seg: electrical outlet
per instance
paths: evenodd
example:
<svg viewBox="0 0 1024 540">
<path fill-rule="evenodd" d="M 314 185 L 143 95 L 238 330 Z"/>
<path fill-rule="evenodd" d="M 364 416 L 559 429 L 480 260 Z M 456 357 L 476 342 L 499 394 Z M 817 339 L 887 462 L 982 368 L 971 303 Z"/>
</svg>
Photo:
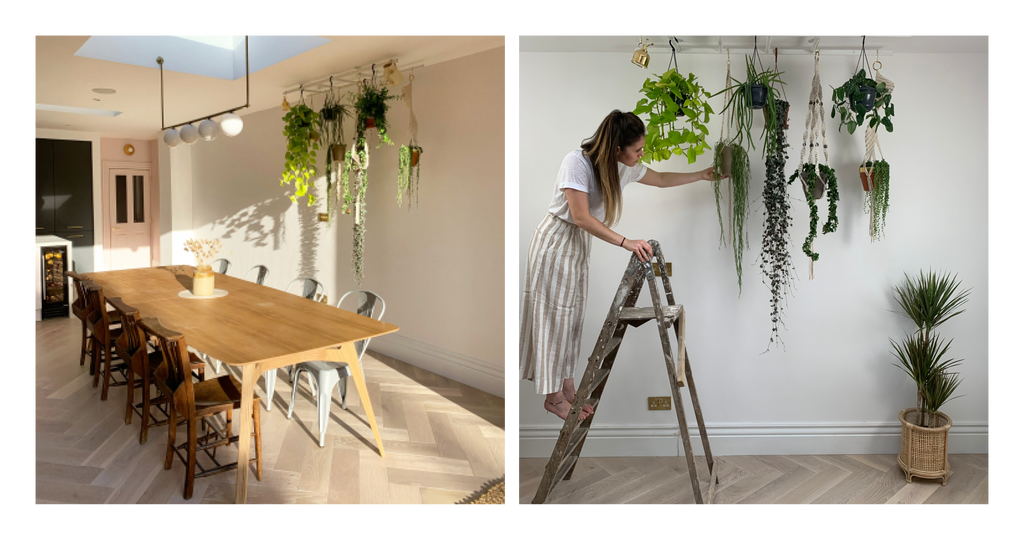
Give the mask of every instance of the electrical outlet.
<svg viewBox="0 0 1024 540">
<path fill-rule="evenodd" d="M 672 277 L 672 262 L 666 262 L 665 264 L 667 269 L 668 277 Z M 660 270 L 660 266 L 654 263 L 654 271 L 656 278 L 661 276 Z"/>
<path fill-rule="evenodd" d="M 648 397 L 648 410 L 671 410 L 671 397 Z"/>
<path fill-rule="evenodd" d="M 329 214 L 327 213 L 320 213 L 318 214 L 319 222 L 328 222 L 329 220 Z M 671 271 L 670 274 L 671 276 Z"/>
</svg>

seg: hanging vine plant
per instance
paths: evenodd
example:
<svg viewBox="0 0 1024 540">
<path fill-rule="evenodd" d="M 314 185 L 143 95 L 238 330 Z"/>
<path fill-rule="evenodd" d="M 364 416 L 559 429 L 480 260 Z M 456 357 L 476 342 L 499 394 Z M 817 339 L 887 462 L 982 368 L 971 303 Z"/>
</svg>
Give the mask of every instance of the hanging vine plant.
<svg viewBox="0 0 1024 540">
<path fill-rule="evenodd" d="M 862 126 L 867 118 L 869 128 L 874 129 L 881 123 L 889 133 L 894 130 L 891 118 L 894 114 L 894 107 L 891 102 L 893 87 L 890 81 L 880 78 L 876 80 L 872 78 L 865 47 L 866 36 L 862 40 L 862 51 L 857 63 L 853 76 L 838 88 L 833 87 L 831 117 L 835 119 L 837 111 L 840 116 L 840 133 L 844 128 L 852 135 L 858 126 Z M 877 69 L 881 67 L 881 63 L 876 61 Z"/>
<path fill-rule="evenodd" d="M 341 187 L 344 202 L 342 209 L 343 214 L 353 214 L 353 244 L 352 263 L 353 275 L 358 284 L 363 284 L 363 259 L 365 232 L 367 175 L 367 171 L 369 164 L 369 157 L 365 135 L 360 133 L 347 156 L 345 167 L 342 174 Z"/>
<path fill-rule="evenodd" d="M 383 144 L 394 145 L 388 134 L 388 123 L 387 116 L 388 106 L 387 101 L 397 98 L 389 95 L 387 85 L 376 86 L 375 77 L 369 81 L 363 79 L 358 85 L 358 92 L 352 97 L 357 116 L 357 131 L 361 134 L 370 129 L 376 129 L 379 137 L 377 148 Z"/>
<path fill-rule="evenodd" d="M 792 223 L 785 171 L 788 144 L 786 138 L 785 117 L 788 113 L 788 104 L 780 100 L 775 108 L 777 116 L 774 146 L 775 152 L 766 158 L 766 179 L 763 193 L 764 215 L 764 227 L 760 266 L 763 276 L 762 281 L 768 286 L 771 293 L 771 314 L 772 330 L 769 343 L 780 344 L 779 325 L 782 321 L 784 300 L 791 290 L 793 266 L 789 252 L 789 229 Z"/>
<path fill-rule="evenodd" d="M 785 85 L 781 78 L 782 73 L 770 68 L 764 68 L 760 61 L 755 38 L 755 48 L 752 56 L 745 56 L 746 68 L 746 81 L 742 82 L 734 78 L 727 80 L 727 87 L 714 95 L 726 93 L 728 97 L 725 107 L 737 125 L 737 134 L 733 140 L 737 145 L 745 145 L 750 148 L 753 143 L 751 132 L 753 121 L 753 110 L 765 108 L 765 126 L 760 136 L 764 141 L 761 154 L 766 157 L 774 152 L 774 135 L 776 131 L 776 123 L 778 116 L 775 109 L 781 98 L 775 84 Z M 757 68 L 753 61 L 757 59 Z"/>
<path fill-rule="evenodd" d="M 412 83 L 415 75 L 409 74 L 409 84 L 403 88 L 401 97 L 407 105 L 410 112 L 409 131 L 411 139 L 408 145 L 401 146 L 399 152 L 398 187 L 397 197 L 398 205 L 401 206 L 403 201 L 403 194 L 407 194 L 408 207 L 411 208 L 414 196 L 418 207 L 418 189 L 420 170 L 420 158 L 423 152 L 422 147 L 418 146 L 417 138 L 418 134 L 418 124 L 412 106 Z"/>
<path fill-rule="evenodd" d="M 343 121 L 347 117 L 352 116 L 347 106 L 342 103 L 340 99 L 333 91 L 333 81 L 331 81 L 331 87 L 326 95 L 324 105 L 320 112 L 320 142 L 327 148 L 325 169 L 327 190 L 327 212 L 329 217 L 332 213 L 331 208 L 332 199 L 337 198 L 337 194 L 332 198 L 332 188 L 335 192 L 337 183 L 334 179 L 334 173 L 339 165 L 344 163 L 347 148 L 344 139 Z"/>
<path fill-rule="evenodd" d="M 297 202 L 297 198 L 306 195 L 308 199 L 308 205 L 311 206 L 317 201 L 314 192 L 310 190 L 311 182 L 317 175 L 316 162 L 316 153 L 319 148 L 319 140 L 320 116 L 309 107 L 300 101 L 298 105 L 290 108 L 284 117 L 285 127 L 283 133 L 286 138 L 287 146 L 285 157 L 285 166 L 280 185 L 285 185 L 295 181 L 295 193 L 289 197 L 292 202 Z"/>
<path fill-rule="evenodd" d="M 869 215 L 869 231 L 872 242 L 881 240 L 884 236 L 884 225 L 889 206 L 889 177 L 890 169 L 888 163 L 883 159 L 875 162 L 867 161 L 863 167 L 870 171 L 869 176 L 870 188 L 864 196 L 865 213 Z"/>
</svg>

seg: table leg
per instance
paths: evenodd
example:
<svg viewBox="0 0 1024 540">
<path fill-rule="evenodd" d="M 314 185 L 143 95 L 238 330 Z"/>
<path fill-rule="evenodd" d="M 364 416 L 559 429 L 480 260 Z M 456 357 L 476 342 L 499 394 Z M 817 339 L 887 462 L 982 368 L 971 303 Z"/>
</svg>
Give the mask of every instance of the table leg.
<svg viewBox="0 0 1024 540">
<path fill-rule="evenodd" d="M 360 362 L 353 343 L 346 343 L 338 349 L 328 349 L 328 362 L 342 362 L 348 364 L 350 371 L 355 382 L 362 406 L 365 411 L 376 441 L 381 457 L 385 456 L 384 446 L 383 445 L 367 391 L 365 379 L 362 371 Z"/>
<path fill-rule="evenodd" d="M 239 435 L 238 444 L 238 464 L 236 480 L 236 504 L 242 504 L 246 503 L 247 487 L 247 479 L 249 471 L 249 452 L 251 440 L 254 389 L 257 376 L 257 364 L 245 364 L 242 368 L 242 394 L 240 416 L 238 420 Z"/>
</svg>

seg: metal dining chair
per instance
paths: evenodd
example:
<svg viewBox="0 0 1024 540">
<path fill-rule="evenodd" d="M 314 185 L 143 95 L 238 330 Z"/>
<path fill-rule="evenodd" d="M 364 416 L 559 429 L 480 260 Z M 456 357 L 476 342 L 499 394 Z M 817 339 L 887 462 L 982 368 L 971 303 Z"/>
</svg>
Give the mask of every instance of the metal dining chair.
<svg viewBox="0 0 1024 540">
<path fill-rule="evenodd" d="M 230 261 L 226 259 L 220 258 L 222 259 L 217 259 L 211 262 L 211 266 L 214 272 L 222 274 L 226 274 L 231 265 Z"/>
<path fill-rule="evenodd" d="M 265 281 L 269 274 L 269 271 L 267 267 L 263 265 L 255 265 L 249 269 L 245 275 L 244 279 L 249 280 L 249 276 L 256 270 L 255 284 L 264 285 Z"/>
<path fill-rule="evenodd" d="M 331 393 L 337 384 L 342 407 L 346 410 L 347 379 L 351 374 L 348 364 L 319 361 L 298 363 L 291 372 L 292 390 L 287 418 L 291 418 L 294 408 L 300 374 L 305 372 L 309 380 L 311 394 L 313 390 L 313 379 L 316 379 L 316 390 L 319 421 L 319 446 L 324 447 L 328 419 L 330 415 Z M 340 309 L 347 298 L 354 294 L 355 312 L 360 315 L 378 320 L 382 319 L 385 309 L 385 302 L 381 297 L 371 291 L 360 290 L 347 292 L 336 305 Z M 356 352 L 360 363 L 370 339 L 366 339 L 355 343 Z M 379 312 L 374 314 L 379 305 Z"/>
<path fill-rule="evenodd" d="M 319 302 L 324 296 L 324 286 L 312 277 L 296 277 L 287 287 L 285 291 L 291 293 L 294 286 L 298 283 L 298 289 L 293 293 L 308 299 Z M 272 408 L 272 403 L 276 381 L 277 369 L 272 369 L 264 372 L 264 380 L 266 387 L 267 400 L 265 406 L 269 412 Z"/>
</svg>

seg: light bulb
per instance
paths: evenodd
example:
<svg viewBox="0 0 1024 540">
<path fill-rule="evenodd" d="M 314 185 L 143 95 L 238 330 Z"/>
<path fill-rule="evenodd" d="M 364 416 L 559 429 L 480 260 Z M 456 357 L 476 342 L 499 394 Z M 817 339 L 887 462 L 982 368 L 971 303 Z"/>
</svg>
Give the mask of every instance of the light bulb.
<svg viewBox="0 0 1024 540">
<path fill-rule="evenodd" d="M 199 138 L 199 134 L 198 130 L 195 125 L 187 124 L 181 127 L 180 133 L 180 137 L 183 142 L 190 145 L 196 142 Z"/>
<path fill-rule="evenodd" d="M 170 147 L 175 147 L 181 143 L 181 138 L 179 133 L 176 129 L 170 128 L 172 129 L 168 129 L 164 132 L 163 139 L 166 145 Z"/>
<path fill-rule="evenodd" d="M 229 137 L 233 137 L 237 135 L 242 131 L 243 125 L 242 119 L 239 116 L 232 113 L 228 113 L 221 118 L 220 127 L 222 132 Z"/>
<path fill-rule="evenodd" d="M 211 119 L 206 119 L 201 122 L 198 128 L 199 135 L 206 141 L 212 141 L 219 135 L 220 131 L 219 125 Z"/>
</svg>

